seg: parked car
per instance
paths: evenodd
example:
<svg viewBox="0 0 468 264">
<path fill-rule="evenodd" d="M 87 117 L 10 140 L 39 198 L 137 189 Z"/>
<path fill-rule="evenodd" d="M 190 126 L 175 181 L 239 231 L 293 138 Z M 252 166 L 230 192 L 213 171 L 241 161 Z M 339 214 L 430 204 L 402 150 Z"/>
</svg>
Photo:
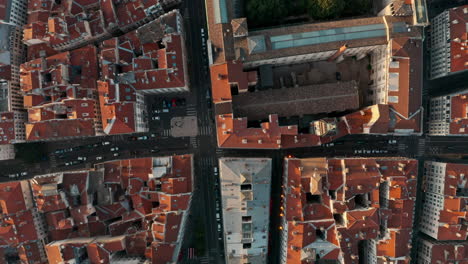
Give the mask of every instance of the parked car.
<svg viewBox="0 0 468 264">
<path fill-rule="evenodd" d="M 183 106 L 187 105 L 186 104 L 186 99 L 184 98 L 181 98 L 177 99 L 177 104 Z"/>
<path fill-rule="evenodd" d="M 119 156 L 119 153 L 114 153 L 113 156 L 115 157 Z"/>
<path fill-rule="evenodd" d="M 114 147 L 109 150 L 113 151 L 117 151 L 120 149 L 118 147 Z"/>
<path fill-rule="evenodd" d="M 96 160 L 102 160 L 104 158 L 102 156 L 98 156 L 97 155 Z"/>
<path fill-rule="evenodd" d="M 88 160 L 87 159 L 86 157 L 81 157 L 81 156 L 77 158 L 77 160 L 84 161 Z"/>
<path fill-rule="evenodd" d="M 160 120 L 160 117 L 158 116 L 154 116 L 153 115 L 152 120 Z"/>
<path fill-rule="evenodd" d="M 342 78 L 341 73 L 340 72 L 336 72 L 335 74 L 336 76 L 336 80 L 340 81 Z"/>
<path fill-rule="evenodd" d="M 149 138 L 146 136 L 141 136 L 136 139 L 138 140 L 146 140 Z"/>
<path fill-rule="evenodd" d="M 177 99 L 173 98 L 171 101 L 171 107 L 176 107 L 177 105 L 176 101 L 177 103 Z"/>
<path fill-rule="evenodd" d="M 106 142 L 102 142 L 102 145 L 109 145 L 111 143 L 108 141 L 104 141 Z"/>
</svg>

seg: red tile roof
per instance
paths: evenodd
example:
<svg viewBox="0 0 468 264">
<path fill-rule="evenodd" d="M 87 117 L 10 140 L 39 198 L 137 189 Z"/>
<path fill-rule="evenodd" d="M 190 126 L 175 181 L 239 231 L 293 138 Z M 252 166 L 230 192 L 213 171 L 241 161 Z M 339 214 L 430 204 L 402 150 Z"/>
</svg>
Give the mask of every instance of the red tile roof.
<svg viewBox="0 0 468 264">
<path fill-rule="evenodd" d="M 13 214 L 26 210 L 30 209 L 32 204 L 28 204 L 25 200 L 24 193 L 27 193 L 29 191 L 29 187 L 27 186 L 27 182 L 19 181 L 12 182 L 0 183 L 0 207 L 1 213 L 6 215 Z"/>
<path fill-rule="evenodd" d="M 421 247 L 420 248 L 421 254 L 420 258 L 422 259 L 424 256 L 432 262 L 429 263 L 468 263 L 468 244 L 465 242 L 439 242 L 425 239 L 420 242 Z M 423 247 L 428 246 L 429 247 L 428 254 L 424 254 Z"/>
<path fill-rule="evenodd" d="M 139 131 L 137 127 L 137 104 L 136 93 L 139 91 L 143 92 L 158 89 L 169 89 L 187 87 L 186 72 L 183 49 L 183 40 L 181 35 L 175 34 L 166 35 L 162 40 L 163 49 L 152 42 L 147 44 L 144 40 L 140 40 L 140 36 L 145 34 L 146 29 L 141 29 L 142 32 L 132 31 L 122 36 L 103 41 L 100 56 L 101 63 L 103 70 L 102 81 L 98 81 L 98 87 L 102 121 L 105 134 L 115 134 L 130 133 Z"/>
<path fill-rule="evenodd" d="M 13 143 L 13 142 L 16 138 L 15 123 L 14 112 L 0 112 L 0 144 L 8 144 Z"/>
<path fill-rule="evenodd" d="M 438 228 L 437 237 L 433 238 L 440 240 L 466 240 L 468 237 L 467 227 L 464 221 L 468 219 L 468 215 L 465 207 L 468 205 L 468 198 L 462 194 L 458 193 L 458 189 L 464 189 L 468 188 L 468 183 L 466 180 L 466 175 L 468 175 L 468 164 L 462 164 L 446 163 L 446 167 L 443 173 L 444 188 L 439 195 L 443 195 L 443 204 L 438 216 L 433 216 L 439 224 Z M 430 183 L 427 179 L 424 183 L 423 190 L 427 192 L 432 192 L 428 188 Z M 426 165 L 430 165 L 430 163 L 426 163 Z"/>
<path fill-rule="evenodd" d="M 59 53 L 44 59 L 36 59 L 21 65 L 20 71 L 21 76 L 20 80 L 22 89 L 25 94 L 24 99 L 24 104 L 29 110 L 29 121 L 26 125 L 26 140 L 54 139 L 68 137 L 96 136 L 96 118 L 95 114 L 97 107 L 94 98 L 96 86 L 96 80 L 98 76 L 96 53 L 96 48 L 92 46 L 87 46 L 70 52 Z"/>
<path fill-rule="evenodd" d="M 464 11 L 468 8 L 468 5 L 464 5 L 456 8 L 449 9 L 449 14 L 450 26 L 449 26 L 451 42 L 450 43 L 450 53 L 451 57 L 450 66 L 450 72 L 457 72 L 461 71 L 468 70 L 468 29 L 466 25 L 468 22 L 468 12 Z"/>
<path fill-rule="evenodd" d="M 392 131 L 405 130 L 412 130 L 415 132 L 421 132 L 422 96 L 422 68 L 421 64 L 422 58 L 422 41 L 417 39 L 412 39 L 406 37 L 402 38 L 395 38 L 391 40 L 392 57 L 389 70 L 390 78 L 393 76 L 398 79 L 396 84 L 390 85 L 388 93 L 389 98 L 392 97 L 397 99 L 393 101 L 389 99 L 388 103 L 391 107 L 391 112 L 396 120 L 396 124 L 392 127 Z M 396 90 L 392 89 L 396 85 Z"/>
<path fill-rule="evenodd" d="M 449 128 L 449 133 L 453 135 L 458 135 L 456 134 L 463 135 L 468 134 L 468 93 L 462 93 L 464 94 L 456 95 L 451 97 L 451 103 L 450 108 L 451 112 Z"/>
<path fill-rule="evenodd" d="M 182 221 L 186 218 L 192 191 L 192 155 L 179 155 L 170 157 L 156 158 L 144 158 L 114 161 L 96 165 L 95 171 L 69 172 L 47 176 L 36 177 L 31 181 L 35 200 L 43 211 L 46 203 L 65 206 L 49 206 L 45 214 L 48 227 L 48 237 L 51 242 L 46 247 L 49 263 L 58 263 L 74 258 L 74 248 L 82 248 L 86 250 L 89 260 L 93 263 L 110 263 L 114 252 L 126 251 L 130 254 L 150 257 L 155 256 L 151 261 L 156 264 L 166 255 L 172 259 L 180 242 Z M 156 244 L 167 245 L 172 251 L 153 255 L 150 251 L 163 249 Z M 0 236 L 13 234 L 14 228 L 0 228 Z M 156 243 L 153 249 L 146 249 L 147 243 Z M 102 186 L 96 182 L 103 182 Z M 35 230 L 31 228 L 25 231 Z"/>
<path fill-rule="evenodd" d="M 315 260 L 315 254 L 310 251 L 316 248 L 316 252 L 329 252 L 324 255 L 320 253 L 320 258 L 338 260 L 341 255 L 346 263 L 358 262 L 358 240 L 377 239 L 376 255 L 377 259 L 409 259 L 410 248 L 408 246 L 411 240 L 412 222 L 416 189 L 417 161 L 400 158 L 357 158 L 335 159 L 315 158 L 306 159 L 286 158 L 285 163 L 285 178 L 283 182 L 283 203 L 281 215 L 284 223 L 288 225 L 286 235 L 288 240 L 286 258 L 289 263 L 311 263 L 307 261 Z M 379 186 L 382 182 L 386 182 L 391 190 L 388 195 L 386 203 L 380 200 Z M 363 207 L 361 199 L 364 193 L 368 205 Z M 386 223 L 384 232 L 380 230 L 382 223 Z M 342 215 L 342 220 L 337 219 L 336 215 Z M 383 237 L 377 237 L 380 232 Z M 326 246 L 327 250 L 320 251 Z M 320 240 L 316 235 L 321 235 Z"/>
</svg>

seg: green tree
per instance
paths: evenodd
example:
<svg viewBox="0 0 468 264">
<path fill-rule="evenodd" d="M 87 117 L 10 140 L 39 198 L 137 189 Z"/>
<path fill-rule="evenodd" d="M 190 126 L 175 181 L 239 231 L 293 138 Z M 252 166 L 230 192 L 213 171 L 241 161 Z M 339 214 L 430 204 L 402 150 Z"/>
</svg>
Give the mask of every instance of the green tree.
<svg viewBox="0 0 468 264">
<path fill-rule="evenodd" d="M 284 0 L 248 0 L 247 2 L 246 9 L 248 16 L 249 25 L 251 22 L 255 26 L 261 25 L 262 26 L 266 26 L 278 23 L 278 20 L 280 20 L 286 15 L 287 15 L 285 7 Z"/>
<path fill-rule="evenodd" d="M 309 0 L 308 5 L 308 11 L 310 16 L 314 19 L 322 19 L 335 18 L 341 15 L 346 5 L 345 0 Z"/>
<path fill-rule="evenodd" d="M 349 0 L 347 1 L 346 2 L 346 7 L 344 12 L 345 14 L 354 15 L 362 15 L 367 13 L 370 12 L 372 5 L 372 0 Z"/>
</svg>

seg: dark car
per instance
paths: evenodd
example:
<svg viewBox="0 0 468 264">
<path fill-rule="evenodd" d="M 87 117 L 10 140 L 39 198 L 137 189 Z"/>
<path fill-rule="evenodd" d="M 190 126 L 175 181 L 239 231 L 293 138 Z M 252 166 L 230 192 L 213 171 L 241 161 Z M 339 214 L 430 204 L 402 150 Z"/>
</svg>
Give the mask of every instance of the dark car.
<svg viewBox="0 0 468 264">
<path fill-rule="evenodd" d="M 340 72 L 336 72 L 336 80 L 340 81 L 342 78 L 341 77 L 341 73 Z"/>
<path fill-rule="evenodd" d="M 183 106 L 187 105 L 186 104 L 186 99 L 184 98 L 181 98 L 177 99 L 177 104 Z"/>
</svg>

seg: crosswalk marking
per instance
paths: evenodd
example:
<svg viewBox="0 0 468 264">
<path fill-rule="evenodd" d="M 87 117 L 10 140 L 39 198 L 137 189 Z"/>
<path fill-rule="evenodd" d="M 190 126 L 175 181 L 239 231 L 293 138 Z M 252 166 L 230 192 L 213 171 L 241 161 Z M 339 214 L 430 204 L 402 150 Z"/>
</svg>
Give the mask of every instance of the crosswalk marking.
<svg viewBox="0 0 468 264">
<path fill-rule="evenodd" d="M 419 139 L 418 142 L 418 156 L 423 156 L 425 152 L 425 139 L 423 138 L 424 139 Z"/>
<path fill-rule="evenodd" d="M 195 107 L 187 107 L 186 110 L 186 114 L 189 116 L 196 116 L 197 112 Z"/>
<path fill-rule="evenodd" d="M 164 131 L 163 129 L 162 135 L 165 136 L 170 136 L 171 134 L 171 133 L 170 129 L 165 129 Z"/>
<path fill-rule="evenodd" d="M 55 155 L 51 154 L 49 156 L 51 166 L 53 167 L 57 167 L 57 163 Z"/>
<path fill-rule="evenodd" d="M 204 263 L 209 263 L 209 258 L 207 257 L 203 257 L 199 259 L 201 261 L 198 263 L 206 264 Z"/>
<path fill-rule="evenodd" d="M 212 130 L 211 126 L 200 126 L 199 129 L 199 135 L 210 135 L 212 134 Z"/>
<path fill-rule="evenodd" d="M 195 137 L 190 137 L 190 144 L 191 144 L 193 148 L 197 148 L 198 146 L 197 138 Z"/>
</svg>

